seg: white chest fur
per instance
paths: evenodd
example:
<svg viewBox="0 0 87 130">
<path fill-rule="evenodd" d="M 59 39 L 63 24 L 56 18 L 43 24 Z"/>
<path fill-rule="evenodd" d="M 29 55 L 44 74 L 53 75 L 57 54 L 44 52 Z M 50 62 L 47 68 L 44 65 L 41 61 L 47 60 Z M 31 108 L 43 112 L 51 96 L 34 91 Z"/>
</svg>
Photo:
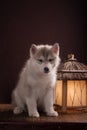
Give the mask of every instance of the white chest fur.
<svg viewBox="0 0 87 130">
<path fill-rule="evenodd" d="M 34 87 L 35 89 L 35 87 L 42 88 L 54 87 L 56 79 L 56 76 L 52 75 L 44 76 L 36 76 L 34 75 L 33 77 L 31 76 L 30 75 L 27 79 L 28 83 L 32 86 L 30 87 Z"/>
</svg>

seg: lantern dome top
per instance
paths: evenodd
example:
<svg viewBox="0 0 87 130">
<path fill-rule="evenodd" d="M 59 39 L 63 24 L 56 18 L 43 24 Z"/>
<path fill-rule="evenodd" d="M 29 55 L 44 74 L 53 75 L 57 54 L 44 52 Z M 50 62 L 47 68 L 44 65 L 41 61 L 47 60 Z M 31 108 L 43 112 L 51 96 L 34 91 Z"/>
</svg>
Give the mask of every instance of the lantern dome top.
<svg viewBox="0 0 87 130">
<path fill-rule="evenodd" d="M 76 58 L 75 59 L 74 54 L 70 54 L 69 53 L 68 58 L 65 62 L 61 63 L 58 69 L 58 79 L 87 79 L 87 66 L 82 63 L 78 62 Z"/>
</svg>

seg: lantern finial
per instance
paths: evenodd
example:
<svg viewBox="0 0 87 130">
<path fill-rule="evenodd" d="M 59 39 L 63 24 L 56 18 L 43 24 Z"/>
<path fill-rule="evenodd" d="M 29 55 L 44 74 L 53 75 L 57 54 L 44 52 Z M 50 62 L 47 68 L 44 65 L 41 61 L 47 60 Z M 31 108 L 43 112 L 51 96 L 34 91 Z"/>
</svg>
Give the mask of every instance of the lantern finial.
<svg viewBox="0 0 87 130">
<path fill-rule="evenodd" d="M 68 54 L 68 60 L 76 60 L 76 57 L 75 59 L 74 54 Z"/>
</svg>

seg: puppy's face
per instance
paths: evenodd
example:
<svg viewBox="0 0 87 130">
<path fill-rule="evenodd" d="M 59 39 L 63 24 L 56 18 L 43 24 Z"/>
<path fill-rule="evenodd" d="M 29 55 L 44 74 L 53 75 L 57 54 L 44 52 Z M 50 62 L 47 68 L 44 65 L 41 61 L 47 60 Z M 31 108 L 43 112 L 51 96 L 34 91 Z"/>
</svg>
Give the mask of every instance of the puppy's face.
<svg viewBox="0 0 87 130">
<path fill-rule="evenodd" d="M 36 70 L 37 68 L 38 73 L 47 74 L 49 74 L 58 66 L 59 62 L 59 46 L 57 43 L 52 46 L 46 45 L 41 45 L 37 46 L 33 44 L 31 47 L 30 51 L 30 55 L 33 60 L 32 59 L 34 66 L 35 64 Z"/>
</svg>

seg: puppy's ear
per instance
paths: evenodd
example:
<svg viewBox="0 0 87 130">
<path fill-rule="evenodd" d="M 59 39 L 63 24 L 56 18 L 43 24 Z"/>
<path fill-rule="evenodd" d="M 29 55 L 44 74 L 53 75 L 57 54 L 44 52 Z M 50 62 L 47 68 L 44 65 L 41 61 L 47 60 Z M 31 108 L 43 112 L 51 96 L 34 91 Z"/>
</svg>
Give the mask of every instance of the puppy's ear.
<svg viewBox="0 0 87 130">
<path fill-rule="evenodd" d="M 37 50 L 37 46 L 34 44 L 33 43 L 30 49 L 30 56 L 35 55 L 35 54 Z"/>
<path fill-rule="evenodd" d="M 52 48 L 53 52 L 54 53 L 58 55 L 59 55 L 59 44 L 57 43 L 55 43 Z"/>
</svg>

